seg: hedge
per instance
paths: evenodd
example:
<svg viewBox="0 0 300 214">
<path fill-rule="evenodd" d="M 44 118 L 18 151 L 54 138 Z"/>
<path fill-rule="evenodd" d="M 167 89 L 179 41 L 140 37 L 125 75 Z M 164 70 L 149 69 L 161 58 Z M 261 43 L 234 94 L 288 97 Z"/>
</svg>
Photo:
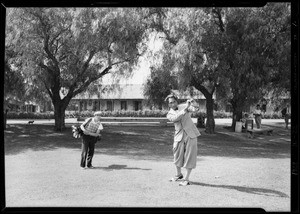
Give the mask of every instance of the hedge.
<svg viewBox="0 0 300 214">
<path fill-rule="evenodd" d="M 166 110 L 141 110 L 139 111 L 103 111 L 102 113 L 102 117 L 166 117 L 168 111 Z M 7 119 L 54 119 L 54 112 L 38 113 L 16 112 L 8 112 L 7 117 Z M 73 118 L 84 117 L 84 118 L 93 116 L 94 112 L 90 111 L 81 111 L 83 112 L 67 113 L 65 114 L 65 118 Z M 228 112 L 220 111 L 214 111 L 214 115 L 216 119 L 219 118 L 232 118 L 232 113 Z M 283 118 L 280 113 L 276 112 L 274 113 L 270 114 L 265 114 L 261 117 L 264 119 L 279 119 Z M 194 113 L 191 116 L 195 118 L 202 117 L 206 118 L 206 113 L 201 111 Z"/>
<path fill-rule="evenodd" d="M 52 112 L 43 113 L 35 112 L 36 113 L 28 112 L 8 112 L 7 117 L 7 119 L 54 119 L 54 113 Z"/>
</svg>

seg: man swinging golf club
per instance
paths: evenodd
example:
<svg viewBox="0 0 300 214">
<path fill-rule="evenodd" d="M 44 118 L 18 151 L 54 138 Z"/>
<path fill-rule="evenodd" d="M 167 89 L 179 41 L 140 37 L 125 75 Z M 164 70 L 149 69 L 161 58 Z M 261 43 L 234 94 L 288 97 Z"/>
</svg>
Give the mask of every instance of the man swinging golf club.
<svg viewBox="0 0 300 214">
<path fill-rule="evenodd" d="M 197 128 L 194 124 L 190 116 L 190 112 L 195 111 L 197 107 L 190 105 L 195 101 L 191 99 L 185 103 L 178 105 L 178 99 L 175 94 L 171 94 L 166 97 L 165 101 L 167 101 L 170 109 L 167 115 L 168 120 L 174 123 L 175 131 L 173 147 L 174 165 L 175 163 L 177 174 L 169 181 L 181 181 L 178 185 L 183 186 L 189 185 L 189 177 L 192 170 L 196 167 L 197 155 L 197 137 L 201 135 Z M 186 168 L 186 174 L 184 177 L 181 171 L 181 167 Z"/>
</svg>

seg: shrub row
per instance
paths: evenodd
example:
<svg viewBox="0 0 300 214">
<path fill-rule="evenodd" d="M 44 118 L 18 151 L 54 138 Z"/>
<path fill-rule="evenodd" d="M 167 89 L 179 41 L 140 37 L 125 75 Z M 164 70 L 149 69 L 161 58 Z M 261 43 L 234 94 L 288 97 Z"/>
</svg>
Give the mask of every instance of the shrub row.
<svg viewBox="0 0 300 214">
<path fill-rule="evenodd" d="M 36 113 L 28 112 L 8 112 L 7 117 L 7 119 L 54 119 L 54 113 L 52 112 L 43 113 L 35 112 Z"/>
<path fill-rule="evenodd" d="M 283 118 L 281 114 L 282 113 L 274 112 L 276 113 L 268 114 L 263 114 L 262 117 L 264 119 L 282 119 Z"/>
<path fill-rule="evenodd" d="M 165 110 L 148 110 L 130 111 L 123 111 L 119 110 L 121 111 L 103 111 L 102 113 L 102 117 L 165 117 L 167 113 L 167 111 Z M 82 111 L 84 112 L 77 113 L 76 116 L 83 117 L 92 117 L 94 112 L 88 111 Z"/>
<path fill-rule="evenodd" d="M 102 113 L 102 117 L 166 117 L 168 111 L 166 110 L 141 110 L 139 111 L 103 111 Z M 54 119 L 54 112 L 38 113 L 16 112 L 8 112 L 7 119 Z M 66 113 L 65 116 L 67 118 L 90 117 L 94 116 L 92 111 L 84 111 L 82 112 Z M 215 118 L 231 118 L 233 113 L 221 111 L 214 111 L 214 114 Z M 276 112 L 272 114 L 264 114 L 262 118 L 267 119 L 277 119 L 282 118 L 281 114 Z M 192 116 L 198 118 L 198 117 L 202 117 L 206 118 L 206 113 L 204 112 L 198 111 L 200 112 L 193 113 Z"/>
</svg>

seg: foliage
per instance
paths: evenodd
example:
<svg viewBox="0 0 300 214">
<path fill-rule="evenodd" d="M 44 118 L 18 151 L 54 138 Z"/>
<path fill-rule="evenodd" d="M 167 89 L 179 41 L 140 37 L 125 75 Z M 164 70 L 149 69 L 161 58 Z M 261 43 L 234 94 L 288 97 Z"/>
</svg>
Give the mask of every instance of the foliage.
<svg viewBox="0 0 300 214">
<path fill-rule="evenodd" d="M 246 106 L 248 106 L 260 101 L 273 86 L 274 91 L 280 91 L 284 88 L 288 89 L 289 85 L 290 69 L 290 22 L 290 12 L 289 5 L 285 3 L 271 3 L 261 8 L 215 8 L 211 9 L 211 13 L 215 18 L 215 26 L 211 26 L 210 30 L 205 32 L 202 41 L 204 46 L 203 48 L 218 59 L 218 69 L 222 70 L 220 77 L 229 89 L 226 93 L 221 90 L 220 93 L 223 98 L 223 103 L 226 103 L 226 99 L 232 104 L 233 110 L 233 128 L 234 126 L 234 121 L 240 119 L 242 115 L 242 109 Z"/>
<path fill-rule="evenodd" d="M 72 97 L 84 91 L 93 83 L 109 72 L 117 72 L 121 75 L 131 70 L 144 50 L 143 43 L 142 44 L 145 29 L 143 24 L 141 24 L 142 17 L 142 10 L 138 8 L 9 8 L 7 17 L 6 44 L 11 44 L 15 47 L 14 51 L 22 53 L 23 69 L 22 71 L 27 78 L 27 84 L 31 86 L 32 94 L 36 92 L 44 96 L 43 92 L 47 93 L 48 97 L 52 100 L 55 111 L 56 129 L 61 130 L 64 126 L 64 112 Z"/>
<path fill-rule="evenodd" d="M 160 109 L 161 109 L 165 101 L 164 99 L 171 93 L 172 89 L 177 89 L 178 85 L 175 77 L 171 75 L 170 69 L 166 68 L 168 67 L 163 65 L 162 67 L 151 67 L 151 71 L 150 78 L 148 78 L 145 85 L 144 86 L 144 94 L 150 105 L 158 105 Z"/>
<path fill-rule="evenodd" d="M 4 103 L 5 108 L 9 107 L 10 103 L 18 101 L 21 103 L 23 99 L 25 94 L 25 90 L 24 79 L 21 72 L 20 71 L 19 67 L 21 66 L 21 62 L 17 60 L 16 61 L 17 53 L 15 53 L 11 47 L 6 47 L 5 51 L 5 55 L 4 84 L 4 100 L 3 105 Z"/>
<path fill-rule="evenodd" d="M 44 113 L 40 113 L 34 112 L 36 113 L 28 112 L 8 112 L 7 117 L 7 119 L 54 119 L 54 113 L 52 112 Z"/>
<path fill-rule="evenodd" d="M 166 117 L 166 116 L 168 112 L 167 110 L 153 110 L 145 109 L 147 110 L 131 111 L 121 111 L 123 110 L 115 111 L 103 111 L 102 113 L 102 117 L 161 117 Z M 11 119 L 54 119 L 54 113 L 52 112 L 38 113 L 39 112 L 34 113 L 30 112 L 9 112 L 8 114 L 8 118 Z M 94 112 L 92 111 L 84 111 L 80 112 L 67 112 L 65 116 L 67 118 L 82 118 L 93 117 Z M 214 114 L 216 118 L 230 118 L 232 117 L 232 113 L 221 111 L 214 111 Z M 206 113 L 202 111 L 197 111 L 199 112 L 192 113 L 192 117 L 195 118 L 202 117 L 207 118 Z M 265 117 L 269 117 L 271 116 L 267 116 Z M 278 113 L 273 113 L 276 114 Z M 267 115 L 269 114 L 264 114 Z"/>
<path fill-rule="evenodd" d="M 219 70 L 215 69 L 216 59 L 211 56 L 210 58 L 207 57 L 201 43 L 202 35 L 205 31 L 204 27 L 205 22 L 210 19 L 209 15 L 202 8 L 157 8 L 152 10 L 152 22 L 150 26 L 157 31 L 163 33 L 164 42 L 161 54 L 163 55 L 161 63 L 159 62 L 157 71 L 164 70 L 170 71 L 172 75 L 178 77 L 178 88 L 183 91 L 193 86 L 198 90 L 203 93 L 207 101 L 206 108 L 208 122 L 206 125 L 206 131 L 209 133 L 214 133 L 213 101 L 212 97 L 219 82 Z M 161 75 L 161 72 L 157 72 L 157 75 Z"/>
<path fill-rule="evenodd" d="M 207 102 L 207 116 L 209 123 L 207 129 L 213 132 L 214 120 L 212 94 L 217 90 L 218 105 L 230 102 L 233 108 L 233 128 L 236 120 L 241 119 L 243 109 L 261 100 L 270 88 L 275 87 L 274 93 L 283 89 L 289 90 L 290 83 L 289 79 L 290 75 L 290 5 L 286 3 L 269 3 L 265 7 L 251 8 L 186 8 L 160 8 L 152 9 L 152 27 L 165 35 L 164 53 L 166 56 L 161 65 L 169 64 L 168 70 L 179 76 L 180 82 L 179 87 L 193 86 L 205 95 Z"/>
<path fill-rule="evenodd" d="M 288 34 L 282 36 L 280 31 L 289 26 L 285 19 L 286 19 L 289 13 L 284 14 L 284 8 L 280 9 L 278 4 L 273 4 L 261 9 L 233 10 L 228 15 L 226 29 L 227 27 L 227 40 L 230 44 L 231 51 L 223 53 L 223 57 L 227 57 L 227 63 L 232 72 L 230 74 L 231 87 L 234 94 L 238 99 L 240 95 L 251 104 L 254 102 L 259 100 L 264 94 L 262 93 L 264 88 L 271 82 L 275 83 L 274 79 L 278 72 L 286 74 L 284 76 L 288 77 L 290 72 L 286 69 L 282 70 L 283 65 L 287 66 L 290 53 L 290 46 L 288 45 L 290 42 Z M 275 11 L 281 12 L 275 14 Z M 275 23 L 273 19 L 277 20 Z M 238 33 L 236 32 L 238 28 Z M 228 58 L 229 55 L 231 59 Z"/>
<path fill-rule="evenodd" d="M 262 115 L 262 119 L 283 119 L 284 118 L 281 114 L 280 112 L 276 112 L 272 113 L 267 113 Z"/>
<path fill-rule="evenodd" d="M 168 111 L 166 110 L 141 110 L 139 111 L 103 111 L 102 113 L 102 117 L 155 117 L 159 118 L 166 117 Z M 54 119 L 54 113 L 52 112 L 41 113 L 19 112 L 9 112 L 8 115 L 8 119 Z M 84 111 L 82 112 L 66 113 L 66 118 L 82 118 L 93 117 L 94 112 L 90 111 Z M 263 114 L 262 118 L 265 119 L 279 119 L 283 118 L 280 112 L 275 112 L 271 113 L 267 113 Z M 214 111 L 214 117 L 217 118 L 232 118 L 232 113 L 228 112 L 220 111 Z M 207 117 L 205 112 L 201 111 L 197 111 L 199 112 L 192 113 L 192 118 L 204 117 L 205 118 Z"/>
</svg>

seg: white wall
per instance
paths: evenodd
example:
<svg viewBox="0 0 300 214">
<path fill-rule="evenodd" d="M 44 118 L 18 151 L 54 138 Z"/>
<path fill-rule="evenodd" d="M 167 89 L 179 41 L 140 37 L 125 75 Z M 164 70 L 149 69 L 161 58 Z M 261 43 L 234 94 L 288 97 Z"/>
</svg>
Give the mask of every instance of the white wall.
<svg viewBox="0 0 300 214">
<path fill-rule="evenodd" d="M 121 110 L 121 102 L 118 100 L 114 100 L 113 103 L 114 103 L 114 107 L 113 110 L 116 111 Z"/>
</svg>

